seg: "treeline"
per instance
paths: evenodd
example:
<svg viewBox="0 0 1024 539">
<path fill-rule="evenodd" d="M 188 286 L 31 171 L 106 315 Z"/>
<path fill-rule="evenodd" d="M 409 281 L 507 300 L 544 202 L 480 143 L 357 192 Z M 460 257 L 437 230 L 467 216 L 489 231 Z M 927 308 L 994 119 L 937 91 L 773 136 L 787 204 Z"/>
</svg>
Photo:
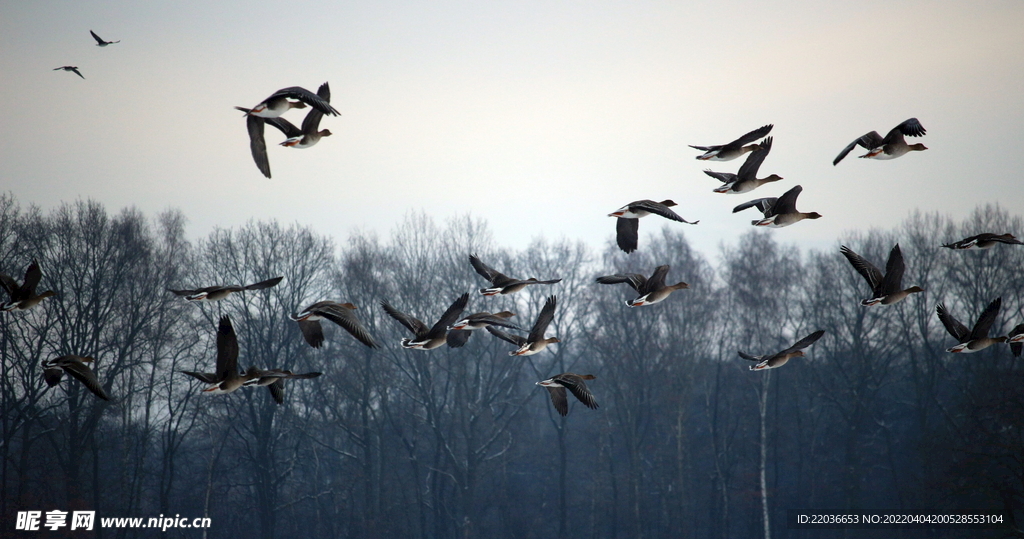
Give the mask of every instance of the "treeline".
<svg viewBox="0 0 1024 539">
<path fill-rule="evenodd" d="M 986 251 L 953 252 L 938 245 L 981 232 L 1024 232 L 1023 220 L 995 207 L 979 208 L 962 224 L 934 214 L 916 214 L 895 230 L 860 232 L 841 241 L 880 266 L 897 241 L 907 262 L 904 283 L 926 289 L 894 307 L 860 307 L 870 291 L 837 249 L 804 252 L 777 242 L 774 231 L 753 230 L 725 248 L 718 267 L 690 248 L 680 227 L 667 226 L 629 256 L 610 243 L 601 253 L 575 242 L 537 240 L 522 252 L 495 246 L 484 222 L 465 217 L 442 223 L 412 213 L 386 238 L 356 233 L 342 245 L 305 227 L 262 220 L 193 241 L 184 234 L 184 215 L 171 211 L 151 219 L 132 209 L 113 215 L 94 202 L 79 201 L 46 213 L 0 196 L 0 271 L 19 279 L 30 261 L 38 258 L 44 274 L 40 288 L 58 292 L 32 311 L 1 314 L 0 430 L 0 525 L 10 534 L 17 510 L 95 510 L 98 517 L 211 517 L 210 537 L 404 537 L 729 538 L 866 536 L 864 530 L 794 530 L 787 528 L 787 510 L 1004 514 L 1002 530 L 941 529 L 928 537 L 1024 537 L 1015 521 L 1024 499 L 1024 368 L 1004 344 L 968 356 L 945 353 L 954 343 L 934 314 L 939 301 L 969 325 L 996 296 L 1003 300 L 993 335 L 1024 321 L 1024 248 L 1002 245 Z M 471 290 L 468 312 L 512 310 L 515 322 L 528 329 L 549 294 L 558 295 L 558 308 L 547 334 L 562 341 L 535 356 L 509 357 L 511 345 L 478 330 L 464 348 L 417 351 L 399 347 L 408 332 L 380 310 L 381 299 L 431 324 L 456 297 Z M 287 382 L 284 405 L 277 406 L 262 387 L 209 397 L 181 370 L 213 370 L 217 319 L 230 315 L 241 347 L 239 365 L 323 372 L 321 378 Z M 289 314 L 323 299 L 351 302 L 382 349 L 370 350 L 330 323 L 324 348 L 309 348 Z M 658 305 L 630 309 L 631 289 L 594 283 L 600 274 L 649 273 L 659 264 L 671 264 L 668 280 L 691 285 Z M 66 354 L 94 356 L 94 371 L 113 401 L 100 401 L 73 379 L 47 390 L 39 362 Z M 537 381 L 565 371 L 597 375 L 589 385 L 601 408 L 589 410 L 570 397 L 570 415 L 559 417 Z M 470 253 L 511 276 L 564 279 L 508 296 L 482 297 L 475 291 L 486 285 L 467 262 Z M 736 352 L 775 353 L 818 328 L 827 333 L 802 357 L 777 370 L 751 372 Z M 225 301 L 189 304 L 166 290 L 256 281 L 283 275 L 275 288 L 235 294 Z M 143 537 L 143 530 L 109 530 L 95 536 Z M 884 537 L 920 537 L 921 531 L 883 530 Z"/>
</svg>

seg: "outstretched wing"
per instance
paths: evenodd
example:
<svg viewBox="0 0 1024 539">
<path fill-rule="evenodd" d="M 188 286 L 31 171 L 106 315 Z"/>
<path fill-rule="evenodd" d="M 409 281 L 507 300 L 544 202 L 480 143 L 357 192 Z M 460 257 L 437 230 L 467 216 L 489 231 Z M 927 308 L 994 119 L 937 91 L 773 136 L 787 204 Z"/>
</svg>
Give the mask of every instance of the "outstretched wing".
<svg viewBox="0 0 1024 539">
<path fill-rule="evenodd" d="M 858 145 L 859 145 L 869 150 L 876 148 L 884 144 L 884 140 L 876 131 L 872 131 L 856 139 L 843 149 L 833 162 L 834 167 L 839 162 L 851 151 Z"/>
<path fill-rule="evenodd" d="M 510 334 L 504 331 L 498 329 L 492 326 L 486 326 L 486 330 L 496 337 L 520 347 L 527 344 L 528 340 L 518 335 Z"/>
<path fill-rule="evenodd" d="M 969 340 L 971 331 L 949 313 L 944 304 L 941 303 L 936 306 L 937 315 L 949 334 L 958 340 L 959 343 L 963 343 Z"/>
<path fill-rule="evenodd" d="M 881 295 L 889 295 L 901 290 L 901 286 L 905 269 L 904 261 L 898 242 L 890 252 L 887 262 L 885 276 L 882 282 L 881 291 Z"/>
<path fill-rule="evenodd" d="M 770 151 L 772 146 L 773 138 L 769 137 L 759 144 L 759 149 L 752 151 L 741 166 L 737 173 L 738 177 L 744 179 L 755 179 L 758 172 L 759 168 Z"/>
<path fill-rule="evenodd" d="M 873 297 L 880 297 L 881 286 L 884 276 L 878 268 L 856 253 L 846 246 L 841 246 L 840 250 L 857 272 L 861 274 L 868 283 L 871 288 Z"/>
<path fill-rule="evenodd" d="M 736 206 L 733 210 L 733 214 L 742 211 L 751 207 L 755 207 L 767 217 L 775 213 L 770 213 L 778 200 L 776 197 L 768 197 L 764 198 L 756 199 Z"/>
<path fill-rule="evenodd" d="M 446 329 L 457 321 L 467 305 L 469 297 L 469 293 L 464 293 L 454 302 L 450 306 L 430 330 L 426 337 L 433 339 L 445 335 Z"/>
<path fill-rule="evenodd" d="M 990 303 L 979 317 L 970 334 L 970 339 L 972 340 L 987 337 L 990 329 L 998 313 L 1001 306 L 1001 296 Z"/>
<path fill-rule="evenodd" d="M 544 335 L 548 326 L 553 318 L 557 300 L 555 295 L 551 295 L 546 301 L 528 337 L 528 342 L 537 342 L 545 338 Z"/>
<path fill-rule="evenodd" d="M 618 274 L 607 276 L 598 277 L 595 281 L 601 284 L 614 284 L 627 283 L 636 291 L 640 293 L 641 289 L 645 287 L 647 280 L 645 276 L 633 273 L 627 274 Z"/>
<path fill-rule="evenodd" d="M 767 135 L 773 129 L 773 124 L 768 124 L 747 133 L 737 139 L 728 145 L 733 146 L 742 146 L 755 141 Z"/>
<path fill-rule="evenodd" d="M 638 246 L 638 233 L 639 219 L 629 219 L 619 217 L 616 222 L 616 238 L 617 244 L 623 252 L 630 253 L 636 250 Z"/>
<path fill-rule="evenodd" d="M 598 404 L 581 377 L 577 375 L 561 375 L 554 378 L 573 394 L 577 399 L 589 408 L 594 409 L 598 408 Z"/>
<path fill-rule="evenodd" d="M 797 342 L 788 348 L 775 355 L 781 356 L 789 354 L 796 351 L 801 350 L 809 346 L 818 340 L 826 332 L 823 330 L 819 330 L 810 334 Z"/>
<path fill-rule="evenodd" d="M 380 303 L 385 312 L 391 317 L 413 332 L 418 337 L 424 334 L 429 330 L 423 322 L 396 309 L 383 300 Z"/>
</svg>

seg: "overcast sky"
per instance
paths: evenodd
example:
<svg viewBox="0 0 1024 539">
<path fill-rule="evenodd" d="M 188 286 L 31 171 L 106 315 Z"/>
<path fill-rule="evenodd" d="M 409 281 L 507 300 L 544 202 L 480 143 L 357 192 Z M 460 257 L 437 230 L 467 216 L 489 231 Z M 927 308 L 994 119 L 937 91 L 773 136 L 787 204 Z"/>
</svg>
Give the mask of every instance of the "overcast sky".
<svg viewBox="0 0 1024 539">
<path fill-rule="evenodd" d="M 487 219 L 499 245 L 522 249 L 534 237 L 581 239 L 598 248 L 613 239 L 615 226 L 608 213 L 633 200 L 672 198 L 680 215 L 700 225 L 676 224 L 707 257 L 750 228 L 755 211 L 732 215 L 734 205 L 804 185 L 797 207 L 825 217 L 770 232 L 783 241 L 818 247 L 831 246 L 845 230 L 895 226 L 915 208 L 962 217 L 978 204 L 995 201 L 1016 214 L 1024 205 L 1024 2 L 998 2 L 636 1 L 298 2 L 69 2 L 0 0 L 0 97 L 7 111 L 0 127 L 0 188 L 45 209 L 80 198 L 96 199 L 113 211 L 133 205 L 149 214 L 175 207 L 187 214 L 192 237 L 264 217 L 309 225 L 341 242 L 356 228 L 388 234 L 409 210 L 422 210 L 439 220 L 465 212 Z M 273 179 L 264 179 L 251 159 L 244 119 L 232 106 L 253 106 L 279 88 L 297 85 L 313 90 L 328 80 L 339 116 L 321 123 L 335 135 L 304 151 L 277 146 L 284 136 L 268 127 L 267 140 Z M 703 168 L 735 173 L 743 159 L 722 163 L 697 161 L 689 144 L 721 144 L 766 123 L 775 123 L 773 148 L 760 171 L 786 178 L 744 195 L 717 195 Z M 908 117 L 918 117 L 929 133 L 920 140 L 930 149 L 891 161 L 858 160 L 859 148 L 835 168 L 830 162 L 849 141 L 873 129 L 883 134 Z M 641 250 L 647 233 L 668 222 L 651 216 L 641 222 Z M 120 44 L 97 48 L 88 30 Z M 86 79 L 52 68 L 76 64 Z M 285 116 L 298 125 L 306 111 L 293 111 Z"/>
</svg>

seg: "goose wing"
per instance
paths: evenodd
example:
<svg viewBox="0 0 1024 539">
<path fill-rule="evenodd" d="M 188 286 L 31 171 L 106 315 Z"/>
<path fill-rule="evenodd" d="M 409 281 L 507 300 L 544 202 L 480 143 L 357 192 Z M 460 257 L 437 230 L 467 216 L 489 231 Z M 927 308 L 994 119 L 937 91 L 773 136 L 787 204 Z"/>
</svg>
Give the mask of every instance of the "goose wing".
<svg viewBox="0 0 1024 539">
<path fill-rule="evenodd" d="M 619 217 L 616 222 L 616 242 L 620 249 L 626 253 L 630 253 L 636 250 L 638 246 L 638 235 L 639 219 L 629 219 Z"/>
<path fill-rule="evenodd" d="M 429 329 L 423 322 L 418 319 L 399 311 L 383 300 L 380 303 L 385 312 L 391 317 L 413 332 L 417 338 L 427 333 Z"/>
<path fill-rule="evenodd" d="M 884 144 L 884 140 L 876 131 L 872 131 L 856 139 L 843 149 L 838 156 L 834 159 L 833 164 L 835 166 L 851 151 L 858 145 L 859 145 L 869 150 L 876 148 Z"/>
<path fill-rule="evenodd" d="M 319 96 L 302 87 L 290 87 L 279 90 L 266 99 L 265 102 L 283 97 L 302 101 L 308 105 L 319 110 L 324 114 L 333 115 L 339 115 L 338 111 L 332 107 L 328 101 L 326 101 Z"/>
<path fill-rule="evenodd" d="M 898 242 L 891 250 L 887 261 L 885 274 L 881 288 L 881 295 L 889 295 L 901 291 L 901 287 L 905 270 L 905 264 Z"/>
<path fill-rule="evenodd" d="M 528 343 L 528 340 L 518 335 L 510 334 L 504 331 L 498 329 L 492 326 L 486 326 L 486 330 L 496 337 L 520 347 Z"/>
<path fill-rule="evenodd" d="M 339 304 L 332 303 L 316 310 L 317 314 L 340 326 L 362 343 L 371 348 L 378 348 L 378 345 L 367 330 L 356 317 L 352 310 L 345 307 Z"/>
<path fill-rule="evenodd" d="M 779 199 L 775 197 L 758 198 L 739 205 L 733 209 L 733 214 L 742 211 L 751 207 L 755 207 L 767 217 L 774 215 L 773 208 Z"/>
<path fill-rule="evenodd" d="M 736 174 L 741 179 L 756 179 L 759 168 L 770 151 L 771 150 L 773 138 L 769 137 L 759 144 L 760 148 L 751 152 L 747 157 Z"/>
<path fill-rule="evenodd" d="M 452 303 L 430 330 L 426 337 L 431 338 L 435 338 L 443 336 L 447 332 L 447 328 L 457 321 L 467 305 L 469 297 L 469 293 L 465 293 Z"/>
<path fill-rule="evenodd" d="M 552 320 L 556 306 L 557 301 L 556 296 L 552 295 L 546 301 L 528 337 L 528 342 L 537 342 L 545 338 L 544 335 L 548 326 Z"/>
<path fill-rule="evenodd" d="M 78 380 L 88 389 L 99 398 L 107 401 L 111 400 L 99 382 L 92 370 L 84 363 L 76 358 L 66 361 L 61 361 L 60 366 L 70 375 Z"/>
<path fill-rule="evenodd" d="M 237 374 L 237 359 L 239 351 L 236 335 L 231 322 L 228 316 L 224 315 L 219 322 L 217 338 L 217 381 L 223 381 L 232 373 Z"/>
<path fill-rule="evenodd" d="M 573 374 L 564 374 L 552 378 L 561 384 L 567 389 L 581 402 L 589 408 L 594 409 L 598 408 L 596 401 L 581 376 Z"/>
<path fill-rule="evenodd" d="M 881 271 L 875 266 L 846 246 L 841 246 L 840 250 L 854 268 L 868 283 L 872 291 L 873 298 L 881 296 L 881 287 L 884 277 Z"/>
<path fill-rule="evenodd" d="M 627 274 L 618 274 L 607 276 L 598 277 L 596 281 L 601 284 L 615 284 L 626 283 L 630 285 L 633 289 L 639 293 L 646 286 L 647 278 L 640 274 L 631 273 Z"/>
<path fill-rule="evenodd" d="M 1001 296 L 989 304 L 979 317 L 970 334 L 970 339 L 972 340 L 987 337 L 990 329 L 1001 307 Z"/>
<path fill-rule="evenodd" d="M 470 260 L 471 264 L 477 273 L 496 286 L 501 287 L 513 282 L 514 280 L 488 266 L 484 263 L 475 255 L 470 255 Z"/>
<path fill-rule="evenodd" d="M 937 315 L 947 331 L 951 335 L 958 340 L 959 343 L 963 343 L 970 339 L 971 331 L 959 321 L 949 313 L 944 304 L 941 303 L 936 306 Z"/>
<path fill-rule="evenodd" d="M 245 290 L 258 290 L 270 288 L 275 286 L 283 280 L 283 277 L 277 277 L 269 279 L 263 281 L 245 286 L 244 287 Z"/>
</svg>

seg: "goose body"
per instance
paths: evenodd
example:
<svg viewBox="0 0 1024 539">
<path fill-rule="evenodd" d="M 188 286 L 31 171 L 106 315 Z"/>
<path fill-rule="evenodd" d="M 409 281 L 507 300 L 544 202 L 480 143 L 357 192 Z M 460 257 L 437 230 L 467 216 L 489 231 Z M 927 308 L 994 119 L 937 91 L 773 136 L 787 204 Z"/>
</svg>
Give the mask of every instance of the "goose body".
<svg viewBox="0 0 1024 539">
<path fill-rule="evenodd" d="M 428 327 L 421 321 L 392 307 L 387 301 L 381 301 L 381 305 L 384 311 L 391 317 L 415 334 L 413 339 L 403 338 L 401 343 L 404 348 L 422 350 L 433 350 L 447 343 L 447 328 L 456 322 L 468 303 L 469 294 L 465 293 L 456 300 L 450 306 L 433 326 Z"/>
<path fill-rule="evenodd" d="M 570 391 L 584 405 L 592 409 L 598 409 L 598 404 L 587 386 L 584 380 L 592 380 L 596 377 L 590 374 L 580 375 L 573 373 L 563 373 L 536 383 L 548 390 L 553 406 L 560 415 L 564 416 L 568 415 L 568 402 L 566 390 Z"/>
<path fill-rule="evenodd" d="M 638 231 L 639 219 L 648 215 L 655 214 L 671 220 L 695 225 L 700 221 L 688 222 L 669 208 L 678 204 L 671 200 L 664 200 L 660 202 L 646 199 L 632 202 L 607 215 L 617 218 L 616 227 L 616 238 L 617 244 L 625 253 L 630 253 L 636 250 L 638 245 Z"/>
<path fill-rule="evenodd" d="M 767 137 L 758 147 L 750 153 L 736 174 L 715 172 L 705 169 L 705 174 L 722 181 L 724 185 L 714 189 L 713 192 L 729 194 L 739 194 L 749 192 L 764 184 L 784 179 L 776 174 L 763 178 L 756 178 L 760 166 L 772 148 L 772 137 Z"/>
<path fill-rule="evenodd" d="M 239 351 L 236 335 L 229 317 L 225 314 L 219 321 L 216 345 L 217 353 L 215 373 L 208 373 L 192 371 L 181 371 L 209 385 L 203 390 L 203 394 L 223 394 L 232 392 L 243 386 L 247 382 L 256 377 L 256 373 L 251 369 L 244 374 L 239 373 L 237 363 Z"/>
<path fill-rule="evenodd" d="M 765 226 L 773 228 L 779 228 L 791 225 L 805 219 L 817 219 L 822 216 L 816 212 L 799 212 L 796 208 L 796 199 L 802 191 L 802 186 L 797 185 L 778 198 L 772 197 L 753 200 L 737 206 L 733 209 L 733 214 L 751 207 L 755 207 L 764 214 L 764 218 L 752 221 L 753 226 Z"/>
<path fill-rule="evenodd" d="M 669 264 L 657 266 L 649 279 L 639 274 L 629 273 L 598 277 L 596 281 L 602 284 L 615 284 L 624 283 L 628 284 L 640 295 L 636 298 L 625 303 L 629 306 L 636 307 L 650 305 L 664 301 L 673 291 L 690 288 L 686 282 L 680 282 L 673 285 L 665 285 L 665 278 L 670 268 Z"/>
<path fill-rule="evenodd" d="M 968 330 L 968 328 L 949 313 L 944 304 L 940 303 L 936 307 L 936 313 L 948 333 L 958 340 L 958 344 L 945 351 L 952 353 L 974 353 L 982 350 L 994 344 L 1008 341 L 1007 335 L 993 338 L 988 336 L 988 332 L 993 324 L 1001 306 L 1001 297 L 992 301 L 981 314 L 972 329 Z"/>
<path fill-rule="evenodd" d="M 902 280 L 905 268 L 902 254 L 898 243 L 891 250 L 887 262 L 884 276 L 879 269 L 849 248 L 841 245 L 840 251 L 857 271 L 862 275 L 872 289 L 872 297 L 861 301 L 861 306 L 886 305 L 898 303 L 911 294 L 925 291 L 919 287 L 915 286 L 902 290 Z"/>
<path fill-rule="evenodd" d="M 484 263 L 475 255 L 469 255 L 470 262 L 476 272 L 490 282 L 493 286 L 479 290 L 481 294 L 487 296 L 510 294 L 517 292 L 529 285 L 550 284 L 558 283 L 562 279 L 543 280 L 539 280 L 533 277 L 523 280 L 511 278 L 497 271 Z"/>
<path fill-rule="evenodd" d="M 1009 233 L 999 235 L 992 233 L 984 233 L 972 236 L 941 246 L 955 250 L 978 249 L 989 249 L 999 244 L 1024 245 L 1024 243 L 1016 239 L 1016 237 Z"/>
<path fill-rule="evenodd" d="M 756 144 L 748 144 L 767 135 L 773 127 L 773 124 L 769 124 L 749 132 L 737 139 L 727 144 L 710 146 L 702 146 L 690 145 L 690 147 L 705 152 L 701 155 L 695 158 L 701 160 L 728 161 L 736 158 L 746 153 L 757 149 L 760 146 Z"/>
<path fill-rule="evenodd" d="M 63 70 L 67 72 L 72 72 L 80 76 L 83 80 L 86 78 L 82 75 L 77 66 L 63 66 L 61 67 L 55 68 L 52 70 Z"/>
<path fill-rule="evenodd" d="M 121 40 L 113 41 L 106 41 L 104 40 L 94 32 L 91 29 L 90 32 L 91 36 L 97 41 L 96 46 L 105 47 L 111 44 L 119 43 Z"/>
<path fill-rule="evenodd" d="M 65 372 L 80 382 L 91 392 L 99 398 L 107 401 L 111 400 L 94 373 L 86 364 L 93 362 L 94 358 L 72 355 L 66 355 L 42 362 L 44 380 L 49 388 L 57 385 L 61 380 Z"/>
<path fill-rule="evenodd" d="M 774 354 L 756 356 L 747 354 L 743 352 L 738 352 L 739 356 L 744 359 L 757 362 L 756 364 L 750 367 L 750 370 L 762 370 L 780 367 L 784 365 L 792 358 L 805 356 L 803 349 L 811 345 L 815 342 L 824 334 L 824 330 L 819 330 L 810 334 L 788 348 Z"/>
<path fill-rule="evenodd" d="M 167 290 L 178 296 L 184 297 L 188 301 L 219 301 L 225 299 L 231 294 L 237 292 L 266 289 L 275 286 L 280 283 L 283 277 L 276 277 L 256 283 L 248 285 L 218 285 L 195 289 L 189 289 L 177 290 L 169 289 Z"/>
<path fill-rule="evenodd" d="M 926 134 L 926 130 L 916 118 L 910 118 L 901 123 L 888 132 L 884 139 L 875 131 L 870 132 L 856 139 L 843 149 L 833 162 L 835 167 L 844 157 L 858 145 L 868 150 L 868 153 L 859 157 L 880 160 L 888 160 L 900 157 L 911 151 L 922 151 L 928 149 L 922 144 L 907 145 L 904 135 L 918 137 Z"/>
<path fill-rule="evenodd" d="M 9 301 L 0 304 L 0 311 L 11 311 L 18 310 L 22 311 L 30 309 L 38 305 L 45 299 L 57 295 L 51 289 L 36 295 L 35 289 L 43 276 L 37 260 L 33 259 L 25 272 L 23 282 L 19 285 L 10 275 L 0 274 L 0 285 L 9 296 Z"/>
<path fill-rule="evenodd" d="M 505 332 L 489 325 L 485 329 L 496 337 L 516 345 L 517 349 L 509 352 L 509 356 L 527 356 L 535 354 L 543 350 L 550 344 L 560 342 L 558 338 L 552 337 L 545 339 L 544 335 L 548 326 L 552 320 L 556 305 L 556 296 L 550 296 L 546 301 L 528 337 L 523 337 Z"/>
</svg>

